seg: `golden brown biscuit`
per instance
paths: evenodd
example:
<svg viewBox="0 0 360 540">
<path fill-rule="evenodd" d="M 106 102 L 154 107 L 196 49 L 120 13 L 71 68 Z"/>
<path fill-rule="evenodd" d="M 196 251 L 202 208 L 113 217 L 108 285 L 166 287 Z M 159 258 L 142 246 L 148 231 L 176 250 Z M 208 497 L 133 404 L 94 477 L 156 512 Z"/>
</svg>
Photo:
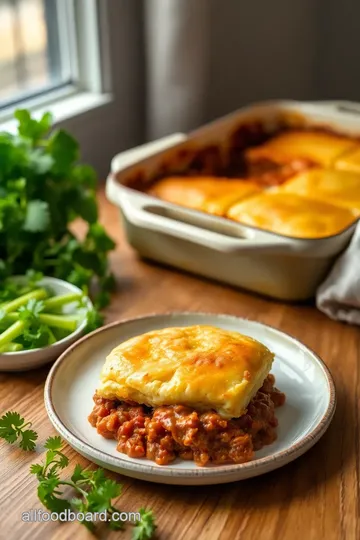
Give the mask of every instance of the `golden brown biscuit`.
<svg viewBox="0 0 360 540">
<path fill-rule="evenodd" d="M 286 192 L 304 196 L 311 198 L 328 202 L 342 207 L 360 209 L 360 174 L 329 169 L 311 169 L 297 175 L 292 179 L 283 184 L 279 190 Z"/>
<path fill-rule="evenodd" d="M 336 169 L 344 171 L 360 173 L 360 145 L 357 146 L 336 160 L 334 166 Z"/>
<path fill-rule="evenodd" d="M 313 131 L 289 131 L 274 137 L 260 146 L 254 147 L 245 151 L 245 158 L 250 164 L 259 161 L 268 161 L 280 164 L 287 163 L 296 160 L 300 162 L 304 161 L 312 164 L 326 166 L 331 166 L 339 156 L 353 147 L 355 143 L 350 139 L 335 134 Z"/>
<path fill-rule="evenodd" d="M 227 217 L 243 223 L 288 236 L 303 238 L 317 238 L 329 236 L 338 233 L 354 222 L 360 212 L 335 206 L 324 202 L 311 199 L 290 193 L 278 192 L 266 193 L 253 197 L 246 201 L 236 204 L 229 209 Z"/>
<path fill-rule="evenodd" d="M 225 418 L 238 417 L 244 413 L 249 402 L 261 386 L 271 367 L 274 355 L 261 343 L 247 336 L 215 327 L 198 325 L 194 326 L 156 330 L 130 339 L 116 347 L 108 356 L 101 373 L 101 383 L 96 393 L 103 398 L 130 401 L 156 407 L 156 406 L 180 404 L 189 406 L 199 410 L 215 410 Z"/>
<path fill-rule="evenodd" d="M 251 195 L 261 191 L 261 189 L 253 182 L 249 180 L 237 179 L 230 179 L 211 177 L 170 177 L 158 181 L 151 189 L 149 193 L 169 202 L 217 215 L 224 215 L 229 207 L 236 201 L 242 200 Z"/>
</svg>

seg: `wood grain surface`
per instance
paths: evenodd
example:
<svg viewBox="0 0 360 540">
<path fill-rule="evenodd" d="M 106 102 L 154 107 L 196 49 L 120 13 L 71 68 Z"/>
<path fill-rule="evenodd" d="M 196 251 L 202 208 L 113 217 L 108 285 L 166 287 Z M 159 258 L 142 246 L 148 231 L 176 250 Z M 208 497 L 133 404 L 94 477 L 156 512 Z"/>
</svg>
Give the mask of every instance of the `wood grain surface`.
<svg viewBox="0 0 360 540">
<path fill-rule="evenodd" d="M 258 478 L 223 486 L 190 487 L 164 486 L 116 476 L 125 485 L 117 506 L 124 511 L 135 511 L 141 506 L 151 507 L 156 514 L 159 540 L 266 540 L 270 539 L 293 540 L 360 540 L 359 453 L 359 414 L 360 330 L 328 319 L 311 305 L 294 305 L 275 302 L 173 270 L 141 261 L 126 243 L 121 231 L 117 210 L 106 201 L 104 195 L 100 193 L 102 220 L 109 232 L 118 242 L 117 250 L 111 255 L 111 263 L 117 279 L 117 291 L 107 312 L 107 321 L 172 310 L 187 310 L 229 313 L 267 323 L 295 336 L 321 356 L 332 372 L 337 389 L 338 405 L 334 419 L 328 431 L 319 443 L 305 455 L 283 468 Z M 22 512 L 42 507 L 36 496 L 36 479 L 29 474 L 29 465 L 43 457 L 43 444 L 48 436 L 55 434 L 43 406 L 43 386 L 49 367 L 31 372 L 15 374 L 0 373 L 0 413 L 13 408 L 32 421 L 39 438 L 36 452 L 26 452 L 0 441 L 0 538 L 11 540 L 52 540 L 89 539 L 93 536 L 79 523 L 24 523 L 21 519 Z M 100 528 L 98 538 L 128 540 L 132 534 L 130 526 L 127 531 L 114 533 Z M 72 469 L 76 462 L 92 466 L 67 445 L 65 449 Z"/>
</svg>

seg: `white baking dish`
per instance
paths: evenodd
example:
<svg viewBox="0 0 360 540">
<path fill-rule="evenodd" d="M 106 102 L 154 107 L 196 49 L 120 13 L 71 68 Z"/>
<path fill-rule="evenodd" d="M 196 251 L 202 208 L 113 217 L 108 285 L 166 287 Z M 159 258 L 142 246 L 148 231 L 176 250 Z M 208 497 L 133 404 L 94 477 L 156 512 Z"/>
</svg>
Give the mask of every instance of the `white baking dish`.
<svg viewBox="0 0 360 540">
<path fill-rule="evenodd" d="M 292 238 L 269 232 L 166 202 L 130 187 L 134 178 L 139 177 L 143 183 L 149 182 L 153 176 L 166 167 L 167 172 L 172 172 L 172 168 L 186 167 L 186 161 L 194 148 L 198 150 L 209 145 L 215 145 L 225 151 L 230 134 L 243 123 L 259 119 L 269 131 L 273 130 L 280 117 L 286 117 L 288 123 L 322 126 L 344 133 L 360 136 L 360 105 L 342 102 L 308 103 L 278 101 L 258 104 L 248 107 L 212 123 L 188 135 L 177 134 L 118 155 L 113 159 L 106 186 L 107 196 L 121 211 L 128 241 L 142 256 L 204 276 L 283 300 L 299 300 L 311 297 L 329 269 L 334 259 L 347 245 L 355 229 L 355 223 L 339 234 L 320 239 L 304 239 Z"/>
</svg>

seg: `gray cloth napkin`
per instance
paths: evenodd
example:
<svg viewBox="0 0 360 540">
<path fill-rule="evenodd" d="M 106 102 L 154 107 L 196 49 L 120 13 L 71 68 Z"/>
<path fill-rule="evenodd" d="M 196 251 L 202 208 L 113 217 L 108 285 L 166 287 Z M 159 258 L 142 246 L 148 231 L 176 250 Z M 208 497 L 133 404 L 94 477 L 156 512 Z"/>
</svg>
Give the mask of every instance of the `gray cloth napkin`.
<svg viewBox="0 0 360 540">
<path fill-rule="evenodd" d="M 360 325 L 360 221 L 348 247 L 342 255 L 337 259 L 325 281 L 318 288 L 316 294 L 316 304 L 318 308 L 332 319 Z"/>
</svg>

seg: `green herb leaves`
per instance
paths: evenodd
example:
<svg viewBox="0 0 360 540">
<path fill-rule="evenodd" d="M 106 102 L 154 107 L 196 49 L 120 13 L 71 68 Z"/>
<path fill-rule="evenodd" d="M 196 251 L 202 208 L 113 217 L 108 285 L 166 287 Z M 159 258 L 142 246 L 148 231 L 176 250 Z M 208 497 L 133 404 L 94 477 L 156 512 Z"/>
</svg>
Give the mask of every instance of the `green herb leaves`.
<svg viewBox="0 0 360 540">
<path fill-rule="evenodd" d="M 53 157 L 54 163 L 52 171 L 57 176 L 61 176 L 67 174 L 79 157 L 79 147 L 77 141 L 69 134 L 63 130 L 59 130 L 50 137 L 47 147 L 49 154 Z"/>
<path fill-rule="evenodd" d="M 0 437 L 4 439 L 9 443 L 12 444 L 20 439 L 19 446 L 24 450 L 34 450 L 35 446 L 35 442 L 38 436 L 36 432 L 31 429 L 31 423 L 27 422 L 16 412 L 9 411 L 0 418 Z"/>
<path fill-rule="evenodd" d="M 45 443 L 46 454 L 43 463 L 31 464 L 30 473 L 36 476 L 38 482 L 37 493 L 42 504 L 51 512 L 59 514 L 65 511 L 70 511 L 83 514 L 84 519 L 80 522 L 92 532 L 95 528 L 95 521 L 85 519 L 85 515 L 92 514 L 106 513 L 108 527 L 114 530 L 124 529 L 124 521 L 118 519 L 120 512 L 113 504 L 113 500 L 120 496 L 122 491 L 122 485 L 106 476 L 102 468 L 91 470 L 83 468 L 80 464 L 76 464 L 70 479 L 66 480 L 59 475 L 69 464 L 69 459 L 62 451 L 62 440 L 60 436 L 48 437 Z M 18 412 L 9 411 L 0 418 L 0 437 L 12 444 L 20 439 L 19 446 L 25 450 L 34 450 L 38 434 L 31 429 L 31 423 L 24 420 Z M 141 508 L 139 512 L 140 519 L 134 524 L 132 539 L 137 540 L 152 540 L 156 529 L 155 519 L 152 511 Z M 73 494 L 69 494 L 69 488 L 73 489 Z"/>
<path fill-rule="evenodd" d="M 46 135 L 50 128 L 52 123 L 52 115 L 49 113 L 45 113 L 39 121 L 32 119 L 29 111 L 24 109 L 19 109 L 13 114 L 19 123 L 18 130 L 19 134 L 23 137 L 33 141 L 35 143 L 39 140 Z"/>
<path fill-rule="evenodd" d="M 153 536 L 155 532 L 156 526 L 154 516 L 151 510 L 147 510 L 142 507 L 139 511 L 141 518 L 136 524 L 133 533 L 133 540 L 150 540 Z"/>
<path fill-rule="evenodd" d="M 106 477 L 104 470 L 100 468 L 93 470 L 84 469 L 80 464 L 76 465 L 69 480 L 61 480 L 60 475 L 61 470 L 68 466 L 69 462 L 68 458 L 61 450 L 62 441 L 60 437 L 51 437 L 46 442 L 45 446 L 47 450 L 44 464 L 33 464 L 30 469 L 31 473 L 36 475 L 39 483 L 38 488 L 38 497 L 49 511 L 59 513 L 65 510 L 70 510 L 85 514 L 106 513 L 108 520 L 108 526 L 113 529 L 121 529 L 125 527 L 122 521 L 114 519 L 114 513 L 118 511 L 111 501 L 121 495 L 122 485 L 111 479 Z M 152 512 L 141 509 L 139 512 L 141 517 L 133 529 L 133 540 L 150 540 L 155 530 L 154 518 Z M 69 485 L 77 495 L 66 499 L 63 489 Z M 83 519 L 82 524 L 92 531 L 95 525 L 93 521 Z"/>
<path fill-rule="evenodd" d="M 23 274 L 29 268 L 70 281 L 88 288 L 95 280 L 100 296 L 99 306 L 109 301 L 109 291 L 114 284 L 113 280 L 108 279 L 110 275 L 107 262 L 108 252 L 114 248 L 114 243 L 108 236 L 98 221 L 98 207 L 96 197 L 96 174 L 92 168 L 78 163 L 79 155 L 79 146 L 76 140 L 64 130 L 58 130 L 50 133 L 52 119 L 49 113 L 44 114 L 39 120 L 33 118 L 27 110 L 17 110 L 14 117 L 19 121 L 17 135 L 6 133 L 0 133 L 0 277 Z M 72 222 L 79 218 L 88 223 L 88 230 L 84 241 L 75 239 L 69 227 Z"/>
<path fill-rule="evenodd" d="M 23 227 L 23 231 L 36 232 L 42 232 L 46 230 L 50 222 L 49 208 L 47 202 L 39 200 L 33 200 L 28 203 L 24 222 Z"/>
</svg>

